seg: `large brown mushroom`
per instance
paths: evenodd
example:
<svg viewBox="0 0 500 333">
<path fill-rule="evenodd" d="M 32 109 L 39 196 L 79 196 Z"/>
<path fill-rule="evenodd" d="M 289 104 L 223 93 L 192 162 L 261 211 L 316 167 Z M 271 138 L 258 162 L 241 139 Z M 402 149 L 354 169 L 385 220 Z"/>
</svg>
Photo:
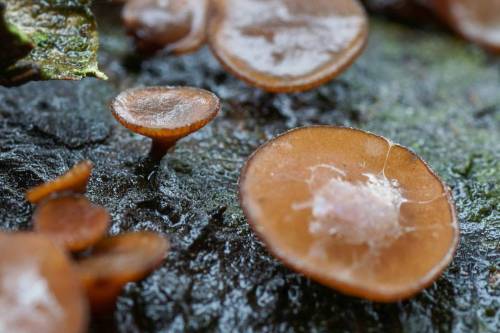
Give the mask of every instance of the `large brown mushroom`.
<svg viewBox="0 0 500 333">
<path fill-rule="evenodd" d="M 126 90 L 118 95 L 112 102 L 111 109 L 114 116 L 123 126 L 136 133 L 149 137 L 153 140 L 150 156 L 156 160 L 161 159 L 178 140 L 198 130 L 208 124 L 217 114 L 220 108 L 220 102 L 217 96 L 207 90 L 189 87 L 146 87 Z"/>
<path fill-rule="evenodd" d="M 102 240 L 94 247 L 90 256 L 81 260 L 77 265 L 93 311 L 97 313 L 105 312 L 112 309 L 124 285 L 129 282 L 139 281 L 144 278 L 157 267 L 158 267 L 166 256 L 170 246 L 166 238 L 151 232 L 133 232 L 119 235 Z"/>
<path fill-rule="evenodd" d="M 250 224 L 267 245 L 268 249 L 288 266 L 319 282 L 345 293 L 377 301 L 394 301 L 408 298 L 433 282 L 452 260 L 458 241 L 459 233 L 454 206 L 448 188 L 421 159 L 409 150 L 382 137 L 356 129 L 321 126 L 296 129 L 277 137 L 261 147 L 251 156 L 242 171 L 240 182 L 241 204 Z"/>
<path fill-rule="evenodd" d="M 494 52 L 500 53 L 500 0 L 432 0 L 436 10 L 452 28 L 465 38 L 474 42 Z"/>
<path fill-rule="evenodd" d="M 368 35 L 368 24 L 365 12 L 357 0 L 271 0 L 267 1 L 251 0 L 214 0 L 214 15 L 209 22 L 209 40 L 211 48 L 224 67 L 238 77 L 253 85 L 271 92 L 288 92 L 312 89 L 332 79 L 349 67 L 362 51 Z"/>
<path fill-rule="evenodd" d="M 26 199 L 32 203 L 37 203 L 49 196 L 55 193 L 68 192 L 85 193 L 87 186 L 93 167 L 92 161 L 84 160 L 73 166 L 72 168 L 62 175 L 52 180 L 30 189 L 26 192 Z"/>
<path fill-rule="evenodd" d="M 138 49 L 147 52 L 152 52 L 166 47 L 167 51 L 177 54 L 182 54 L 196 51 L 200 47 L 205 43 L 206 35 L 206 25 L 209 7 L 209 0 L 130 0 L 125 5 L 122 12 L 122 17 L 126 28 L 129 33 L 134 36 Z"/>
<path fill-rule="evenodd" d="M 88 306 L 78 277 L 65 253 L 44 236 L 31 233 L 14 233 L 10 234 L 0 233 L 0 332 L 11 333 L 35 333 L 39 332 L 54 333 L 83 333 L 87 331 L 88 317 Z"/>
<path fill-rule="evenodd" d="M 106 233 L 110 223 L 110 216 L 104 207 L 93 204 L 82 195 L 72 194 L 68 194 L 48 199 L 42 202 L 37 208 L 34 214 L 33 219 L 34 228 L 37 232 L 45 235 L 55 242 L 71 251 L 81 251 L 91 246 L 101 239 Z"/>
</svg>

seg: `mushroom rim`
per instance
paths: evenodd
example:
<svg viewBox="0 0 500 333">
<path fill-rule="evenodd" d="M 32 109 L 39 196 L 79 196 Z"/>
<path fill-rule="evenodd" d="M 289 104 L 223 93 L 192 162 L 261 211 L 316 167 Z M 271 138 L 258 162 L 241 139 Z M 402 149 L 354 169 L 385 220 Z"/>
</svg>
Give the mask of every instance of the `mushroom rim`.
<svg viewBox="0 0 500 333">
<path fill-rule="evenodd" d="M 145 87 L 136 87 L 127 89 L 121 92 L 109 102 L 109 108 L 114 118 L 124 127 L 130 131 L 150 138 L 154 140 L 171 140 L 176 141 L 202 128 L 216 118 L 221 109 L 221 102 L 219 97 L 214 93 L 208 90 L 202 88 L 187 86 L 149 86 Z M 215 101 L 214 110 L 209 113 L 209 116 L 203 119 L 187 125 L 171 128 L 159 127 L 155 126 L 145 127 L 136 123 L 127 122 L 117 111 L 115 105 L 117 98 L 123 94 L 127 95 L 142 90 L 146 90 L 161 91 L 165 90 L 169 91 L 174 90 L 188 90 L 200 92 L 209 95 L 211 100 Z"/>
<path fill-rule="evenodd" d="M 253 231 L 264 244 L 269 253 L 280 260 L 282 264 L 295 272 L 313 280 L 327 287 L 334 288 L 337 292 L 348 295 L 371 300 L 376 302 L 387 303 L 395 302 L 410 298 L 429 286 L 440 276 L 451 262 L 458 247 L 460 239 L 460 230 L 454 201 L 449 188 L 426 162 L 410 149 L 399 144 L 395 143 L 384 137 L 368 131 L 346 126 L 326 125 L 312 125 L 291 129 L 272 138 L 257 148 L 248 158 L 242 167 L 238 181 L 238 197 L 241 209 Z M 286 257 L 278 246 L 273 245 L 268 236 L 258 230 L 258 224 L 249 213 L 249 209 L 245 204 L 244 194 L 242 188 L 246 180 L 248 169 L 259 152 L 278 139 L 294 133 L 294 132 L 317 128 L 340 130 L 351 130 L 381 139 L 392 145 L 403 149 L 411 154 L 424 165 L 433 178 L 437 180 L 443 189 L 444 196 L 447 200 L 451 215 L 451 224 L 453 228 L 453 242 L 441 260 L 434 265 L 422 278 L 406 287 L 397 289 L 385 287 L 368 288 L 361 284 L 352 282 L 351 280 L 330 274 L 325 277 L 316 269 L 309 267 L 307 263 L 293 261 Z"/>
<path fill-rule="evenodd" d="M 82 193 L 86 192 L 95 164 L 89 159 L 84 159 L 75 164 L 61 174 L 40 184 L 26 189 L 24 199 L 32 204 L 38 204 L 51 197 L 67 193 Z M 74 187 L 81 181 L 85 181 L 84 191 L 82 192 Z M 57 189 L 50 189 L 55 186 Z"/>
<path fill-rule="evenodd" d="M 112 280 L 118 284 L 123 285 L 129 282 L 135 282 L 140 281 L 159 268 L 160 268 L 171 252 L 172 245 L 168 237 L 163 233 L 157 233 L 145 230 L 141 230 L 137 231 L 132 231 L 109 236 L 102 239 L 91 248 L 90 255 L 74 262 L 83 284 L 88 288 L 102 280 Z M 100 243 L 112 240 L 113 239 L 130 236 L 138 236 L 144 235 L 161 238 L 164 243 L 164 252 L 158 255 L 158 260 L 152 260 L 150 256 L 146 261 L 151 259 L 151 263 L 144 269 L 136 269 L 132 272 L 123 270 L 122 274 L 113 276 L 114 272 L 110 273 L 109 272 L 94 274 L 94 271 L 84 268 L 84 263 L 98 259 L 98 257 L 109 257 L 113 260 L 114 254 L 105 253 L 94 253 L 94 251 L 99 250 Z M 135 250 L 130 252 L 135 254 Z"/>
<path fill-rule="evenodd" d="M 341 58 L 340 65 L 336 67 L 336 70 L 332 71 L 332 63 L 330 60 L 325 66 L 319 67 L 328 72 L 322 75 L 320 71 L 314 70 L 312 75 L 301 75 L 283 82 L 283 79 L 277 80 L 278 82 L 269 84 L 263 83 L 263 79 L 254 79 L 248 75 L 249 70 L 243 74 L 235 70 L 233 66 L 226 60 L 228 58 L 217 51 L 215 33 L 220 24 L 222 14 L 219 2 L 216 0 L 212 6 L 214 7 L 212 15 L 207 25 L 207 43 L 212 53 L 224 69 L 233 76 L 249 85 L 260 89 L 270 93 L 298 93 L 312 90 L 334 79 L 339 76 L 355 63 L 367 47 L 369 34 L 369 19 L 365 8 L 356 0 L 355 1 L 359 6 L 365 19 L 365 24 L 363 29 L 349 45 L 353 49 Z M 255 70 L 249 72 L 259 73 L 263 73 Z M 265 74 L 265 78 L 274 76 Z"/>
<path fill-rule="evenodd" d="M 94 246 L 98 242 L 106 237 L 106 235 L 111 226 L 112 220 L 111 214 L 109 212 L 104 206 L 93 202 L 84 194 L 67 191 L 63 192 L 59 192 L 48 196 L 39 202 L 33 213 L 30 221 L 34 233 L 42 235 L 49 238 L 54 243 L 62 247 L 66 252 L 73 253 L 83 251 Z M 42 209 L 52 202 L 59 199 L 69 199 L 77 201 L 81 201 L 85 203 L 87 209 L 92 209 L 94 214 L 99 212 L 99 214 L 104 213 L 104 222 L 98 233 L 92 233 L 92 236 L 87 236 L 83 241 L 80 239 L 72 243 L 70 242 L 59 242 L 52 238 L 55 235 L 65 234 L 65 232 L 46 230 L 40 225 Z M 75 232 L 81 230 L 82 227 L 88 231 L 89 227 L 81 223 L 77 226 L 73 226 L 73 230 L 72 235 L 75 235 Z M 90 238 L 95 240 L 92 245 L 87 245 L 86 243 Z M 96 217 L 94 215 L 93 220 L 95 221 Z"/>
<path fill-rule="evenodd" d="M 458 20 L 451 14 L 449 0 L 439 1 L 433 0 L 431 5 L 438 17 L 446 26 L 451 32 L 455 32 L 461 39 L 469 43 L 471 43 L 483 48 L 491 53 L 500 54 L 500 44 L 496 45 L 484 39 L 473 38 L 461 28 L 458 28 L 460 25 Z"/>
</svg>

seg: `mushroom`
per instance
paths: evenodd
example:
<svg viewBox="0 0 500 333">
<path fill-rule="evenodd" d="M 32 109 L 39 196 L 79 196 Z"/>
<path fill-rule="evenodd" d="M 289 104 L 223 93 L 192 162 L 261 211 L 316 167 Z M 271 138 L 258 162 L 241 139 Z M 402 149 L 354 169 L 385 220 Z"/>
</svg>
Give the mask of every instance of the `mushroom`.
<svg viewBox="0 0 500 333">
<path fill-rule="evenodd" d="M 125 5 L 122 12 L 122 18 L 127 31 L 135 38 L 138 49 L 142 51 L 149 52 L 155 51 L 167 47 L 168 51 L 177 54 L 182 54 L 196 51 L 200 47 L 205 43 L 206 37 L 206 27 L 209 5 L 209 0 L 130 0 Z"/>
<path fill-rule="evenodd" d="M 272 140 L 262 146 L 251 156 L 242 170 L 239 187 L 241 204 L 248 221 L 270 251 L 286 265 L 323 284 L 347 294 L 383 302 L 396 301 L 410 297 L 432 283 L 452 260 L 459 238 L 459 230 L 453 202 L 448 188 L 421 159 L 409 150 L 382 137 L 356 129 L 324 126 L 295 129 Z"/>
<path fill-rule="evenodd" d="M 88 319 L 88 305 L 79 278 L 65 253 L 47 238 L 41 235 L 30 233 L 0 233 L 0 332 L 42 332 L 65 333 L 83 333 L 87 331 Z"/>
<path fill-rule="evenodd" d="M 217 96 L 205 90 L 191 87 L 149 87 L 130 89 L 122 92 L 112 102 L 111 109 L 114 116 L 122 125 L 133 132 L 149 137 L 153 140 L 150 155 L 155 160 L 159 160 L 175 145 L 178 140 L 200 129 L 210 122 L 217 114 L 220 108 L 220 102 Z"/>
<path fill-rule="evenodd" d="M 33 219 L 34 228 L 37 232 L 45 235 L 58 244 L 66 248 L 70 251 L 81 251 L 91 246 L 101 239 L 106 233 L 109 227 L 110 221 L 110 216 L 104 207 L 93 204 L 82 195 L 74 194 L 68 194 L 43 201 L 37 208 L 34 214 Z"/>
<path fill-rule="evenodd" d="M 367 39 L 368 31 L 367 17 L 364 10 L 357 0 L 306 1 L 302 0 L 214 0 L 214 16 L 210 19 L 208 38 L 213 52 L 225 68 L 239 78 L 250 84 L 271 92 L 291 92 L 302 91 L 314 88 L 336 77 L 351 65 L 363 49 Z"/>
<path fill-rule="evenodd" d="M 111 237 L 100 241 L 93 249 L 90 257 L 81 260 L 78 264 L 79 271 L 89 299 L 93 312 L 101 313 L 112 309 L 124 285 L 129 282 L 142 280 L 161 263 L 166 256 L 170 246 L 167 239 L 155 233 L 149 232 L 133 232 Z"/>
<path fill-rule="evenodd" d="M 85 193 L 87 186 L 93 167 L 92 161 L 84 160 L 72 167 L 69 171 L 53 180 L 32 188 L 27 191 L 26 198 L 30 203 L 37 203 L 49 196 L 55 193 L 69 191 L 80 193 Z"/>
<path fill-rule="evenodd" d="M 465 38 L 474 42 L 496 53 L 500 53 L 500 0 L 433 0 L 432 2 L 438 14 L 456 31 Z"/>
</svg>

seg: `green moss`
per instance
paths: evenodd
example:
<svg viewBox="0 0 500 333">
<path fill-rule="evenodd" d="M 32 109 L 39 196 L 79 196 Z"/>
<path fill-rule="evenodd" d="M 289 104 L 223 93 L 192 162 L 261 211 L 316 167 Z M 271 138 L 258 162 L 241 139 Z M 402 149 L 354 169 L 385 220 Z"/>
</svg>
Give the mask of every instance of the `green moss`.
<svg viewBox="0 0 500 333">
<path fill-rule="evenodd" d="M 98 36 L 94 19 L 89 7 L 90 0 L 48 1 L 8 0 L 5 12 L 1 19 L 6 24 L 13 27 L 24 34 L 34 45 L 33 50 L 23 57 L 18 57 L 16 62 L 5 69 L 0 74 L 0 84 L 18 84 L 33 79 L 80 79 L 87 76 L 93 76 L 104 79 L 107 77 L 98 69 L 97 62 Z"/>
</svg>

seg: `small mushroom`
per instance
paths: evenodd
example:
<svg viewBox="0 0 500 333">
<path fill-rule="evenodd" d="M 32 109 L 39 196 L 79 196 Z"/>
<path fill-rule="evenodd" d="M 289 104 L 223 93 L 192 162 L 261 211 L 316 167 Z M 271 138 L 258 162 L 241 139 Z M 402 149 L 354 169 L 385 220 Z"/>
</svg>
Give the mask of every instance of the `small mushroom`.
<svg viewBox="0 0 500 333">
<path fill-rule="evenodd" d="M 142 280 L 152 271 L 159 266 L 166 256 L 170 247 L 167 239 L 155 233 L 149 232 L 133 232 L 111 237 L 101 241 L 94 247 L 90 257 L 81 260 L 78 264 L 79 271 L 89 299 L 93 312 L 102 313 L 112 309 L 124 285 L 129 282 Z"/>
<path fill-rule="evenodd" d="M 37 203 L 49 196 L 55 193 L 70 191 L 78 193 L 85 193 L 87 186 L 93 167 L 92 161 L 85 160 L 80 162 L 74 166 L 64 174 L 51 181 L 46 182 L 27 191 L 26 198 L 30 203 Z"/>
<path fill-rule="evenodd" d="M 500 53 L 500 0 L 433 0 L 432 2 L 437 12 L 454 30 L 465 38 L 478 44 L 496 53 Z"/>
<path fill-rule="evenodd" d="M 111 109 L 114 116 L 123 126 L 136 133 L 149 137 L 153 140 L 150 155 L 155 160 L 159 160 L 175 145 L 178 140 L 200 129 L 210 122 L 217 114 L 220 108 L 220 102 L 217 96 L 205 90 L 191 87 L 149 87 L 130 89 L 122 92 L 112 102 Z"/>
<path fill-rule="evenodd" d="M 42 332 L 65 333 L 82 333 L 87 332 L 88 318 L 88 304 L 78 276 L 68 258 L 61 249 L 44 236 L 32 233 L 0 233 L 0 332 L 20 332 L 31 333 Z"/>
<path fill-rule="evenodd" d="M 123 9 L 122 16 L 127 31 L 134 36 L 138 49 L 145 52 L 153 52 L 166 47 L 168 51 L 177 54 L 182 54 L 196 51 L 200 47 L 205 43 L 206 37 L 206 28 L 209 5 L 209 0 L 130 0 L 125 5 Z"/>
<path fill-rule="evenodd" d="M 407 149 L 377 135 L 349 128 L 319 126 L 296 129 L 275 138 L 258 149 L 247 162 L 242 171 L 239 185 L 241 204 L 250 224 L 272 253 L 290 267 L 321 283 L 347 294 L 378 301 L 390 302 L 408 298 L 433 282 L 450 263 L 457 247 L 459 232 L 454 206 L 448 188 L 420 158 Z"/>
<path fill-rule="evenodd" d="M 368 21 L 364 10 L 357 0 L 306 1 L 302 0 L 214 0 L 214 15 L 209 22 L 209 43 L 215 55 L 226 69 L 242 80 L 270 92 L 285 92 L 302 91 L 314 88 L 334 78 L 350 66 L 362 51 L 366 42 L 368 33 Z"/>
<path fill-rule="evenodd" d="M 33 217 L 34 230 L 48 237 L 56 243 L 66 248 L 70 251 L 81 251 L 91 246 L 101 239 L 107 232 L 110 222 L 110 216 L 104 207 L 92 203 L 82 195 L 74 194 L 68 194 L 43 201 L 37 208 Z"/>
</svg>

